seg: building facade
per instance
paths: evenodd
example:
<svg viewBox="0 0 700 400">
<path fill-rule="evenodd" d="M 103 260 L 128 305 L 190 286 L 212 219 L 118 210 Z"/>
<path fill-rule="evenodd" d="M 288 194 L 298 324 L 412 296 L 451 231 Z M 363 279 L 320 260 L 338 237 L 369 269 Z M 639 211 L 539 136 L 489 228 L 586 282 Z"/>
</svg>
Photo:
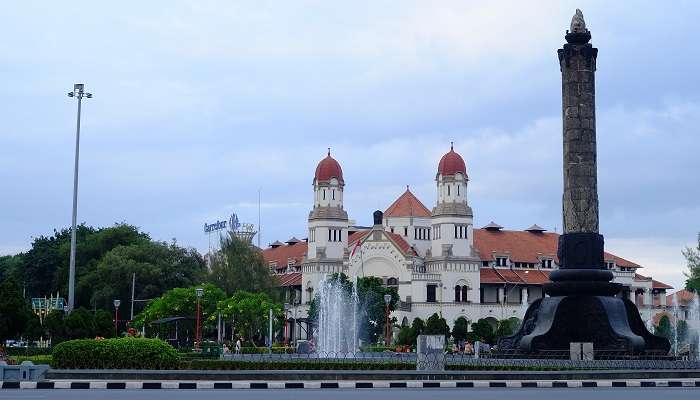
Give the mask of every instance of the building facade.
<svg viewBox="0 0 700 400">
<path fill-rule="evenodd" d="M 426 319 L 435 312 L 445 318 L 450 326 L 461 316 L 472 322 L 484 317 L 494 325 L 500 320 L 512 317 L 522 318 L 528 303 L 544 296 L 543 285 L 549 281 L 549 273 L 558 268 L 557 247 L 559 234 L 549 232 L 535 224 L 523 231 L 507 230 L 493 222 L 476 230 L 473 225 L 473 212 L 468 200 L 468 175 L 464 159 L 451 147 L 438 163 L 435 179 L 436 201 L 429 210 L 408 188 L 382 213 L 375 213 L 374 226 L 358 227 L 349 219 L 343 203 L 345 184 L 341 165 L 329 154 L 318 163 L 313 180 L 313 203 L 308 219 L 308 238 L 304 240 L 293 238 L 284 243 L 276 242 L 262 252 L 264 257 L 286 291 L 288 304 L 288 337 L 307 339 L 311 336 L 311 325 L 307 318 L 308 306 L 320 281 L 329 274 L 343 272 L 352 279 L 359 276 L 375 276 L 381 278 L 385 285 L 396 289 L 401 301 L 393 314 L 401 325 L 410 324 L 415 317 Z M 639 274 L 640 265 L 606 252 L 605 262 L 623 288 L 618 296 L 625 296 L 636 303 L 644 320 L 651 321 L 668 307 L 666 292 L 670 286 Z"/>
</svg>

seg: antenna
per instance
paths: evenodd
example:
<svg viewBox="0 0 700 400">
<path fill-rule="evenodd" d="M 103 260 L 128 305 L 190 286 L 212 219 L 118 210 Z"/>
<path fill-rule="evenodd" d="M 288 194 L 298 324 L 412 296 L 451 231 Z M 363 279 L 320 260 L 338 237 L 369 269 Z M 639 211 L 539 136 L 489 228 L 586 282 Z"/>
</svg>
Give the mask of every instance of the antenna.
<svg viewBox="0 0 700 400">
<path fill-rule="evenodd" d="M 262 233 L 261 224 L 261 188 L 259 188 L 258 193 L 258 233 L 257 244 L 258 248 L 261 248 L 261 231 Z"/>
</svg>

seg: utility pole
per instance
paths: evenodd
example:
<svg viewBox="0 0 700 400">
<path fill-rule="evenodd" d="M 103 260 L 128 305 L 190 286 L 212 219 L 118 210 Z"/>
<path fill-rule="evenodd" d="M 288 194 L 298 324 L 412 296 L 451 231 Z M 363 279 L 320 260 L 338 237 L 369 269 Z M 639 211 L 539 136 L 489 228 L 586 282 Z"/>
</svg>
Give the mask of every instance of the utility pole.
<svg viewBox="0 0 700 400">
<path fill-rule="evenodd" d="M 73 91 L 68 93 L 68 97 L 74 97 L 78 98 L 76 132 L 76 143 L 75 156 L 74 175 L 73 198 L 72 217 L 71 242 L 69 268 L 69 285 L 68 308 L 68 314 L 74 309 L 75 294 L 75 269 L 76 247 L 76 232 L 77 210 L 78 177 L 79 157 L 80 126 L 81 120 L 81 106 L 83 97 L 92 98 L 92 94 L 84 91 L 84 84 L 80 83 L 75 83 Z"/>
<path fill-rule="evenodd" d="M 131 301 L 131 313 L 130 320 L 133 321 L 134 317 L 134 301 L 135 295 L 135 279 L 136 275 L 134 272 L 132 275 L 132 282 Z"/>
</svg>

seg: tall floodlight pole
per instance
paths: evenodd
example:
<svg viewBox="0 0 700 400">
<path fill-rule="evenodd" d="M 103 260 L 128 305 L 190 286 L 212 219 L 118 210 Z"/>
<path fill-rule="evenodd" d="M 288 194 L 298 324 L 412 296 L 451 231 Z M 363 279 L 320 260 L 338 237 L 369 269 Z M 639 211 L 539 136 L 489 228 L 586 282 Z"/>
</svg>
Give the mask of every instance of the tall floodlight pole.
<svg viewBox="0 0 700 400">
<path fill-rule="evenodd" d="M 69 271 L 69 285 L 68 308 L 68 314 L 74 309 L 75 290 L 75 268 L 76 246 L 76 231 L 77 209 L 78 177 L 79 155 L 80 130 L 81 114 L 81 106 L 83 97 L 92 98 L 92 94 L 84 91 L 84 84 L 80 83 L 75 83 L 73 91 L 68 93 L 68 97 L 76 97 L 78 101 L 77 112 L 76 135 L 76 143 L 74 173 L 73 200 L 72 215 L 71 243 Z"/>
</svg>

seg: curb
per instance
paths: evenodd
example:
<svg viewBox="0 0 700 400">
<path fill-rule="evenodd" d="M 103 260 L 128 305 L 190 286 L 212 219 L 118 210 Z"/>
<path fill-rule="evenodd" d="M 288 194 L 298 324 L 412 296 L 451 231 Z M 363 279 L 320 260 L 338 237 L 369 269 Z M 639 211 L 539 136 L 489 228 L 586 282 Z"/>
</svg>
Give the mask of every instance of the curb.
<svg viewBox="0 0 700 400">
<path fill-rule="evenodd" d="M 208 389 L 361 389 L 384 388 L 567 388 L 620 387 L 700 387 L 700 380 L 611 380 L 575 381 L 327 381 L 257 382 L 232 381 L 227 382 L 205 381 L 192 382 L 176 381 L 66 381 L 59 380 L 38 382 L 24 381 L 10 381 L 0 382 L 0 389 L 176 389 L 185 390 Z"/>
</svg>

